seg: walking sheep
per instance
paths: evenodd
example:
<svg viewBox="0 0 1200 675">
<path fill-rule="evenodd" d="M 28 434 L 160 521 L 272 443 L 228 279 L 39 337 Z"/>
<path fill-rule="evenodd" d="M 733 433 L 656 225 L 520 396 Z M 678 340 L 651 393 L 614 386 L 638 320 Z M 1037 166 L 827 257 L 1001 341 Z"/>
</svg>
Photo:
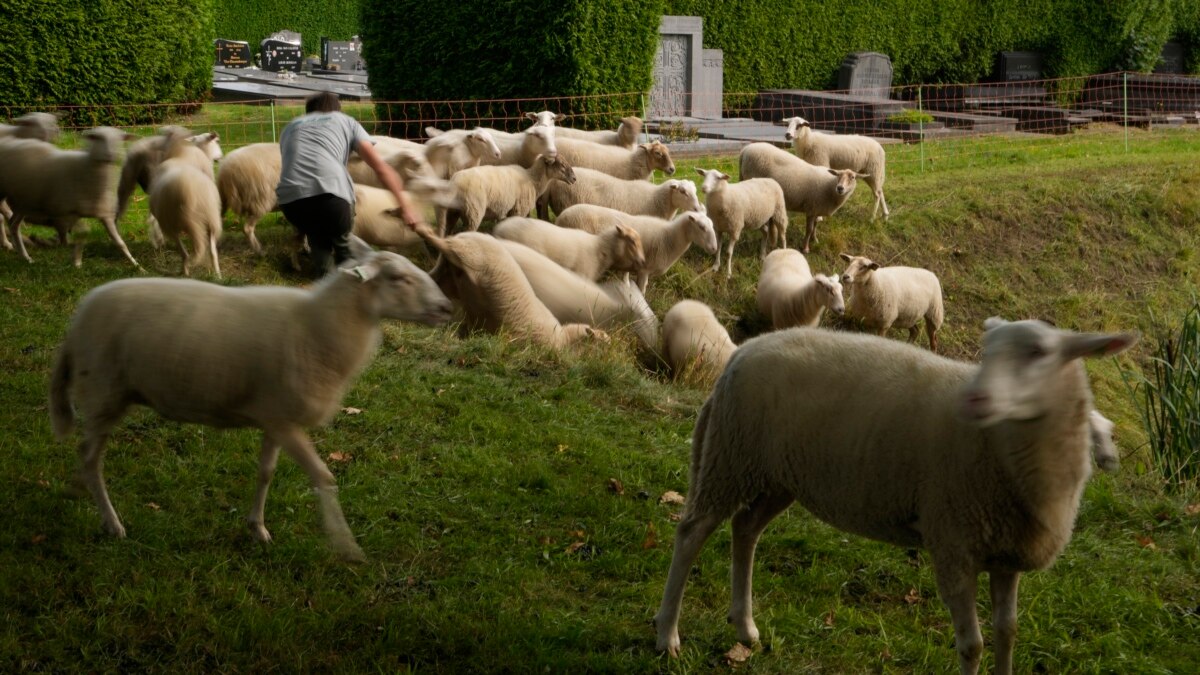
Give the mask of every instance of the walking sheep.
<svg viewBox="0 0 1200 675">
<path fill-rule="evenodd" d="M 919 332 L 919 325 L 923 318 L 931 351 L 937 352 L 937 332 L 945 319 L 940 282 L 935 274 L 925 269 L 899 266 L 883 267 L 868 258 L 841 253 L 841 257 L 850 264 L 842 275 L 842 283 L 850 289 L 850 298 L 846 307 L 846 315 L 850 318 L 860 319 L 867 328 L 883 337 L 891 327 L 908 328 L 909 342 L 914 343 Z"/>
<path fill-rule="evenodd" d="M 576 179 L 572 166 L 560 158 L 542 155 L 528 169 L 514 165 L 496 166 L 480 166 L 460 171 L 450 179 L 458 194 L 458 200 L 453 210 L 439 209 L 438 224 L 442 234 L 454 228 L 460 218 L 468 230 L 475 231 L 485 219 L 498 220 L 514 216 L 527 216 L 534 209 L 538 196 L 542 194 L 555 182 L 573 183 Z"/>
<path fill-rule="evenodd" d="M 40 140 L 49 143 L 55 143 L 60 133 L 56 117 L 53 113 L 37 112 L 32 112 L 11 120 L 12 124 L 0 124 L 0 138 L 16 138 Z"/>
<path fill-rule="evenodd" d="M 800 326 L 814 327 L 818 325 L 823 311 L 827 308 L 841 317 L 845 310 L 842 285 L 836 275 L 812 275 L 809 265 L 803 254 L 793 249 L 779 249 L 768 255 L 764 261 L 756 293 L 758 311 L 770 321 L 774 330 Z"/>
<path fill-rule="evenodd" d="M 923 547 L 931 553 L 938 590 L 952 617 L 961 673 L 976 674 L 983 648 L 976 612 L 977 575 L 990 574 L 996 674 L 1008 675 L 1016 633 L 1017 584 L 1021 572 L 1048 568 L 1069 541 L 1082 492 L 1091 470 L 1088 414 L 1093 402 L 1081 358 L 1117 354 L 1137 342 L 1135 335 L 1073 333 L 1035 321 L 1006 322 L 994 318 L 986 321 L 981 365 L 952 361 L 911 346 L 866 335 L 800 328 L 760 336 L 739 347 L 700 412 L 693 435 L 688 502 L 676 532 L 674 554 L 656 622 L 659 649 L 679 654 L 678 618 L 687 575 L 706 538 L 732 515 L 732 602 L 729 616 L 741 641 L 752 642 L 760 638 L 751 611 L 751 579 L 755 546 L 766 525 L 796 500 L 821 520 L 842 530 L 908 548 Z"/>
<path fill-rule="evenodd" d="M 256 427 L 263 430 L 257 487 L 247 520 L 251 536 L 265 544 L 272 538 L 264 523 L 265 501 L 280 447 L 304 469 L 320 498 L 324 526 L 334 551 L 351 561 L 364 558 L 341 512 L 334 477 L 318 456 L 304 428 L 326 424 L 338 410 L 345 391 L 368 362 L 380 340 L 379 320 L 389 318 L 438 325 L 449 319 L 451 305 L 429 276 L 400 255 L 372 251 L 359 240 L 351 239 L 357 268 L 336 270 L 311 289 L 260 286 L 235 288 L 189 280 L 151 278 L 114 281 L 90 291 L 79 304 L 58 353 L 50 383 L 50 418 L 55 436 L 63 440 L 74 425 L 73 401 L 83 418 L 83 440 L 79 446 L 83 477 L 101 513 L 107 532 L 122 538 L 126 533 L 109 499 L 102 472 L 105 441 L 132 403 L 148 406 L 167 419 L 219 427 Z"/>
<path fill-rule="evenodd" d="M 187 277 L 190 273 L 190 263 L 202 264 L 207 258 L 217 278 L 221 278 L 217 247 L 222 231 L 219 193 L 213 180 L 199 170 L 185 158 L 174 158 L 165 160 L 156 168 L 149 195 L 149 211 L 156 221 L 154 227 L 159 238 L 165 237 L 178 244 L 182 257 L 182 273 Z M 192 241 L 194 254 L 190 257 L 180 235 L 185 235 Z"/>
<path fill-rule="evenodd" d="M 662 354 L 676 378 L 689 370 L 701 372 L 705 378 L 715 377 L 722 372 L 737 347 L 733 342 L 724 326 L 719 322 L 711 309 L 703 303 L 691 300 L 684 300 L 675 304 L 664 317 Z"/>
<path fill-rule="evenodd" d="M 876 196 L 872 219 L 877 218 L 881 205 L 886 221 L 891 215 L 884 197 L 883 186 L 885 178 L 886 158 L 882 145 L 873 138 L 859 135 L 833 135 L 812 130 L 810 123 L 799 116 L 782 120 L 789 125 L 785 137 L 793 142 L 795 153 L 798 157 L 812 164 L 837 169 L 848 169 L 867 174 L 865 180 Z"/>
<path fill-rule="evenodd" d="M 222 214 L 230 210 L 243 221 L 243 229 L 253 253 L 262 254 L 262 247 L 255 235 L 255 228 L 260 219 L 269 212 L 277 209 L 275 190 L 280 178 L 282 161 L 279 143 L 256 143 L 241 147 L 229 153 L 221 160 L 216 178 L 221 201 Z"/>
<path fill-rule="evenodd" d="M 492 233 L 498 238 L 518 242 L 546 256 L 563 267 L 589 280 L 596 281 L 608 271 L 637 272 L 646 262 L 640 236 L 636 230 L 619 224 L 598 234 L 560 227 L 554 224 L 532 218 L 512 217 L 497 224 Z"/>
<path fill-rule="evenodd" d="M 760 247 L 760 259 L 766 257 L 769 244 L 776 239 L 779 233 L 787 230 L 788 218 L 783 191 L 775 180 L 768 178 L 754 178 L 731 184 L 728 175 L 715 169 L 709 170 L 697 168 L 697 172 L 704 178 L 701 188 L 705 195 L 705 208 L 718 234 L 718 247 L 712 271 L 718 273 L 721 263 L 721 249 L 720 234 L 726 234 L 730 240 L 727 258 L 727 278 L 732 278 L 732 259 L 734 250 L 744 229 L 762 230 L 763 235 Z"/>
<path fill-rule="evenodd" d="M 178 139 L 191 139 L 193 144 L 202 151 L 203 155 L 194 155 L 193 158 L 207 157 L 207 162 L 198 160 L 196 164 L 211 180 L 214 176 L 213 162 L 221 159 L 223 155 L 219 142 L 219 136 L 215 133 L 195 135 L 184 127 L 169 125 L 160 128 L 157 134 L 139 139 L 130 145 L 118 181 L 116 222 L 120 223 L 127 209 L 135 187 L 140 187 L 148 196 L 153 173 L 160 163 L 168 158 L 168 150 L 175 147 L 175 152 L 182 152 L 180 147 L 171 145 Z"/>
<path fill-rule="evenodd" d="M 604 173 L 588 169 L 576 169 L 576 183 L 569 185 L 553 183 L 547 193 L 548 206 L 557 215 L 554 222 L 558 223 L 567 210 L 577 205 L 590 205 L 615 209 L 629 214 L 654 216 L 668 220 L 678 211 L 701 211 L 705 209 L 699 200 L 695 184 L 691 181 L 671 179 L 657 185 L 644 180 L 625 180 L 611 177 Z"/>
</svg>

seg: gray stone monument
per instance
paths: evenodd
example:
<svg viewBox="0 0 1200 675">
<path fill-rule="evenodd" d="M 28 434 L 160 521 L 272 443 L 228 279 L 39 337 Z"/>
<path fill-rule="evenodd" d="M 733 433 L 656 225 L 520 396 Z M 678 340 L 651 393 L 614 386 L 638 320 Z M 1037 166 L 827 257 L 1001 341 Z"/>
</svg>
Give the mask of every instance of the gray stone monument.
<svg viewBox="0 0 1200 675">
<path fill-rule="evenodd" d="M 1185 74 L 1185 51 L 1183 43 L 1172 41 L 1168 41 L 1164 45 L 1160 54 L 1159 61 L 1152 72 L 1158 73 L 1173 74 Z"/>
<path fill-rule="evenodd" d="M 721 50 L 706 50 L 702 48 L 702 18 L 691 16 L 662 16 L 659 27 L 660 41 L 654 62 L 653 75 L 654 81 L 647 108 L 647 116 L 651 118 L 678 117 L 687 116 L 720 119 L 723 85 L 723 54 Z"/>
<path fill-rule="evenodd" d="M 702 63 L 699 80 L 693 98 L 693 105 L 692 116 L 704 119 L 722 119 L 723 97 L 723 50 L 715 49 L 703 49 L 701 59 Z"/>
<path fill-rule="evenodd" d="M 859 52 L 850 54 L 844 59 L 839 68 L 838 89 L 850 95 L 874 98 L 886 99 L 890 97 L 893 74 L 893 69 L 889 56 L 874 52 Z"/>
</svg>

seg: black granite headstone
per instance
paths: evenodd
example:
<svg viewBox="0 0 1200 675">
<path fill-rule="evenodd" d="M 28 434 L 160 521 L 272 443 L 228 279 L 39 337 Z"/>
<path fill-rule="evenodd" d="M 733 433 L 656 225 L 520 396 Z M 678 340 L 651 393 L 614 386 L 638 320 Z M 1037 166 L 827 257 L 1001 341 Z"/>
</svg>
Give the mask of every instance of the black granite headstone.
<svg viewBox="0 0 1200 675">
<path fill-rule="evenodd" d="M 860 52 L 848 55 L 843 61 L 839 69 L 838 89 L 852 95 L 885 99 L 890 97 L 893 72 L 891 61 L 887 55 L 874 52 Z"/>
<path fill-rule="evenodd" d="M 268 37 L 261 42 L 261 68 L 266 71 L 275 72 L 289 71 L 294 72 L 300 72 L 303 59 L 301 44 L 301 34 L 290 31 L 281 31 Z"/>
<path fill-rule="evenodd" d="M 216 65 L 233 68 L 244 68 L 250 66 L 252 61 L 252 56 L 249 43 L 245 41 L 238 41 L 223 39 L 215 39 Z"/>
<path fill-rule="evenodd" d="M 1158 73 L 1175 74 L 1185 74 L 1185 63 L 1184 44 L 1171 41 L 1164 44 L 1158 63 L 1152 72 Z"/>
<path fill-rule="evenodd" d="M 1043 79 L 1042 70 L 1042 57 L 1038 52 L 1019 51 L 999 52 L 996 59 L 995 77 L 996 81 L 1011 82 L 1038 80 Z"/>
<path fill-rule="evenodd" d="M 339 41 L 331 40 L 325 37 L 321 37 L 321 55 L 322 69 L 349 72 L 362 71 L 366 69 L 366 65 L 361 56 L 361 40 L 355 35 L 350 41 Z"/>
</svg>

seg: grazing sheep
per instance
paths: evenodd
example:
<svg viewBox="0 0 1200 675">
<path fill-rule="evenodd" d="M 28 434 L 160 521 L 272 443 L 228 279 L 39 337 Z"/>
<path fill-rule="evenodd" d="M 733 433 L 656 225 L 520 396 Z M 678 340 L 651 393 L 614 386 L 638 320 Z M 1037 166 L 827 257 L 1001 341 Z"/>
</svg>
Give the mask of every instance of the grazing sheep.
<svg viewBox="0 0 1200 675">
<path fill-rule="evenodd" d="M 739 157 L 740 179 L 744 181 L 750 178 L 772 178 L 778 182 L 783 190 L 788 211 L 803 212 L 806 216 L 806 234 L 802 251 L 808 254 L 811 244 L 817 241 L 815 230 L 818 219 L 831 216 L 842 206 L 854 191 L 857 178 L 866 178 L 867 174 L 859 174 L 851 170 L 839 170 L 817 167 L 768 143 L 751 143 L 743 148 Z M 786 227 L 780 233 L 780 246 L 786 247 Z"/>
<path fill-rule="evenodd" d="M 263 520 L 266 497 L 281 446 L 304 469 L 320 498 L 324 526 L 334 550 L 349 560 L 364 559 L 342 514 L 333 477 L 303 429 L 326 424 L 338 412 L 343 394 L 369 360 L 380 340 L 379 320 L 387 317 L 438 326 L 448 320 L 452 305 L 425 272 L 397 254 L 371 251 L 363 242 L 351 239 L 358 267 L 334 271 L 312 289 L 257 286 L 236 288 L 189 280 L 152 278 L 117 280 L 94 289 L 80 302 L 56 359 L 50 385 L 50 418 L 56 438 L 64 439 L 74 423 L 72 399 L 83 417 L 82 475 L 99 508 L 107 531 L 120 538 L 126 533 L 108 497 L 102 473 L 105 440 L 133 402 L 148 406 L 167 419 L 219 427 L 257 427 L 263 430 L 257 489 L 247 520 L 252 537 L 265 544 L 272 540 Z"/>
<path fill-rule="evenodd" d="M 172 149 L 177 155 L 185 152 L 184 147 L 172 144 L 179 139 L 189 139 L 203 154 L 191 154 L 197 168 L 204 172 L 211 180 L 214 176 L 213 162 L 221 159 L 223 155 L 219 142 L 218 133 L 194 134 L 184 127 L 169 125 L 160 128 L 157 134 L 139 139 L 129 146 L 118 182 L 116 222 L 122 221 L 135 187 L 141 187 L 144 193 L 149 194 L 151 178 L 157 166 L 168 157 L 168 150 Z"/>
<path fill-rule="evenodd" d="M 821 315 L 826 308 L 840 316 L 845 312 L 845 305 L 842 286 L 837 275 L 812 275 L 808 262 L 800 252 L 792 249 L 779 249 L 771 253 L 764 260 L 756 294 L 757 305 L 760 313 L 771 321 L 774 331 L 799 326 L 814 327 L 818 325 Z"/>
<path fill-rule="evenodd" d="M 785 137 L 792 141 L 797 156 L 812 164 L 837 169 L 848 169 L 867 174 L 865 180 L 872 189 L 875 199 L 873 218 L 877 218 L 882 205 L 885 221 L 891 216 L 883 193 L 886 165 L 886 156 L 883 146 L 873 138 L 859 135 L 833 135 L 812 130 L 810 123 L 799 116 L 782 120 L 789 125 Z"/>
<path fill-rule="evenodd" d="M 557 349 L 561 349 L 582 338 L 608 339 L 606 334 L 585 324 L 578 323 L 562 324 L 536 295 L 522 270 L 500 240 L 484 233 L 466 232 L 444 238 L 437 235 L 426 224 L 418 223 L 414 229 L 431 246 L 443 256 L 431 274 L 445 292 L 463 306 L 465 317 L 460 331 L 480 330 L 491 333 L 508 331 L 522 338 Z"/>
<path fill-rule="evenodd" d="M 619 224 L 597 235 L 579 230 L 563 228 L 541 220 L 522 217 L 512 217 L 498 223 L 492 232 L 497 238 L 518 242 L 544 255 L 563 267 L 592 281 L 598 280 L 607 270 L 637 272 L 646 261 L 640 235 L 632 228 Z"/>
<path fill-rule="evenodd" d="M 457 202 L 453 210 L 439 209 L 438 224 L 442 233 L 452 228 L 460 218 L 469 230 L 476 231 L 485 219 L 497 220 L 513 216 L 526 216 L 534 209 L 538 196 L 544 193 L 556 180 L 569 184 L 576 181 L 573 169 L 569 163 L 557 157 L 542 155 L 528 169 L 513 165 L 499 166 L 480 166 L 462 170 L 450 178 L 458 194 Z"/>
<path fill-rule="evenodd" d="M 585 140 L 600 144 L 618 146 L 632 151 L 642 130 L 644 125 L 642 120 L 636 116 L 624 117 L 616 130 L 600 130 L 590 131 L 565 127 L 556 127 L 556 138 L 560 139 L 567 138 Z"/>
<path fill-rule="evenodd" d="M 1109 473 L 1114 472 L 1119 468 L 1119 457 L 1113 436 L 1114 423 L 1095 410 L 1089 412 L 1089 424 L 1091 439 L 1092 455 L 1097 465 L 1101 470 Z"/>
<path fill-rule="evenodd" d="M 149 194 L 149 210 L 154 219 L 158 239 L 165 237 L 177 243 L 182 255 L 182 273 L 186 276 L 190 275 L 190 261 L 201 265 L 207 257 L 217 278 L 221 278 L 217 248 L 222 231 L 220 194 L 214 182 L 185 157 L 166 159 L 155 170 Z M 190 259 L 180 235 L 186 235 L 192 242 L 195 255 Z"/>
<path fill-rule="evenodd" d="M 664 316 L 662 355 L 676 377 L 688 371 L 701 371 L 707 379 L 720 374 L 737 348 L 726 330 L 708 306 L 701 302 L 690 300 L 684 300 L 675 304 Z"/>
<path fill-rule="evenodd" d="M 216 180 L 221 201 L 222 214 L 230 210 L 243 221 L 243 230 L 252 249 L 258 255 L 264 250 L 255 235 L 255 228 L 260 219 L 269 212 L 277 209 L 275 190 L 280 178 L 282 161 L 279 143 L 256 143 L 241 147 L 227 154 L 220 162 Z"/>
<path fill-rule="evenodd" d="M 766 257 L 769 243 L 777 238 L 777 233 L 786 230 L 788 218 L 782 187 L 771 178 L 754 178 L 730 185 L 728 175 L 715 169 L 708 170 L 697 168 L 697 172 L 704 178 L 701 188 L 705 195 L 705 210 L 712 220 L 719 237 L 723 232 L 730 239 L 727 260 L 727 278 L 732 278 L 732 259 L 735 247 L 744 228 L 764 230 L 760 250 L 760 259 Z M 719 272 L 721 260 L 721 244 L 718 240 L 718 247 L 712 271 Z"/>
<path fill-rule="evenodd" d="M 42 112 L 31 112 L 11 120 L 12 124 L 0 124 L 0 138 L 14 138 L 39 140 L 49 143 L 54 143 L 59 135 L 58 119 L 54 114 Z"/>
<path fill-rule="evenodd" d="M 416 176 L 425 176 L 434 177 L 437 173 L 427 159 L 423 149 L 413 150 L 397 150 L 380 156 L 404 179 Z M 355 153 L 352 153 L 346 165 L 347 171 L 353 183 L 380 188 L 386 187 L 372 168 Z"/>
<path fill-rule="evenodd" d="M 608 222 L 610 228 L 623 224 L 638 232 L 642 240 L 642 247 L 645 253 L 646 263 L 637 273 L 639 289 L 645 294 L 649 278 L 661 275 L 682 256 L 692 244 L 702 247 L 710 255 L 716 251 L 717 237 L 711 220 L 701 211 L 684 211 L 670 221 L 650 216 L 631 216 L 612 211 L 603 222 Z M 604 229 L 595 232 L 603 233 Z"/>
<path fill-rule="evenodd" d="M 548 207 L 557 214 L 555 222 L 572 206 L 586 204 L 606 207 L 634 215 L 644 215 L 670 219 L 677 211 L 688 210 L 699 211 L 704 210 L 698 196 L 695 184 L 690 181 L 672 179 L 658 185 L 642 180 L 622 180 L 591 169 L 576 169 L 576 182 L 570 185 L 552 184 L 547 194 Z"/>
<path fill-rule="evenodd" d="M 9 229 L 18 251 L 26 261 L 32 262 L 20 234 L 20 225 L 24 220 L 54 227 L 61 243 L 66 243 L 68 233 L 86 216 L 102 221 L 110 237 L 130 263 L 139 268 L 117 230 L 115 220 L 116 206 L 113 185 L 123 149 L 122 142 L 134 137 L 120 130 L 109 127 L 99 127 L 82 132 L 81 137 L 88 145 L 87 150 L 61 150 L 41 140 L 11 138 L 0 140 L 0 200 L 6 200 L 11 213 Z M 82 242 L 76 240 L 73 261 L 76 268 L 82 264 Z"/>
<path fill-rule="evenodd" d="M 841 257 L 850 263 L 842 276 L 842 283 L 850 288 L 850 298 L 846 308 L 846 316 L 862 320 L 867 328 L 882 336 L 892 327 L 909 329 L 909 342 L 915 342 L 919 329 L 919 324 L 923 318 L 931 351 L 937 352 L 936 334 L 945 318 L 940 282 L 934 273 L 925 269 L 899 266 L 883 267 L 868 258 L 841 253 Z"/>
<path fill-rule="evenodd" d="M 705 541 L 721 522 L 732 516 L 732 602 L 729 616 L 741 641 L 753 642 L 760 637 L 751 612 L 751 579 L 755 546 L 765 526 L 794 501 L 835 528 L 908 548 L 923 547 L 931 553 L 939 594 L 951 612 L 961 673 L 976 674 L 983 648 L 976 612 L 977 575 L 990 574 L 996 673 L 1009 674 L 1016 633 L 1016 586 L 1021 572 L 1048 568 L 1069 541 L 1082 492 L 1090 472 L 1088 415 L 1093 402 L 1081 358 L 1116 354 L 1136 343 L 1136 335 L 1075 334 L 1035 321 L 1006 322 L 993 318 L 985 324 L 981 365 L 952 361 L 913 347 L 867 335 L 800 328 L 763 335 L 739 346 L 700 412 L 692 438 L 689 493 L 683 518 L 677 527 L 673 559 L 656 621 L 658 649 L 679 654 L 678 618 L 687 574 Z"/>
</svg>

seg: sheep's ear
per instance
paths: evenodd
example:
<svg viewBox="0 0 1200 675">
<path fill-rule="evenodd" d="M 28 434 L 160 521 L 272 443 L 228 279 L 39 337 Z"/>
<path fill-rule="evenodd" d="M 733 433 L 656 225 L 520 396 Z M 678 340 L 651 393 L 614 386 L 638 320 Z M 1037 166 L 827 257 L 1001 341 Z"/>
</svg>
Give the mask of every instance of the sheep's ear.
<svg viewBox="0 0 1200 675">
<path fill-rule="evenodd" d="M 1127 350 L 1138 342 L 1139 338 L 1138 334 L 1128 333 L 1106 334 L 1090 333 L 1072 334 L 1068 333 L 1064 338 L 1063 353 L 1069 359 L 1115 355 Z"/>
<path fill-rule="evenodd" d="M 565 114 L 556 114 L 554 118 L 555 122 L 559 122 L 562 121 L 566 118 Z"/>
<path fill-rule="evenodd" d="M 433 138 L 444 134 L 444 131 L 432 126 L 427 126 L 424 130 L 427 137 Z"/>
<path fill-rule="evenodd" d="M 724 173 L 717 170 L 717 174 L 719 179 L 722 180 L 727 181 L 731 178 L 730 177 L 729 175 Z"/>
<path fill-rule="evenodd" d="M 537 119 L 537 115 L 532 112 L 528 112 L 524 114 L 526 118 L 536 121 Z"/>
<path fill-rule="evenodd" d="M 702 168 L 696 167 L 696 171 L 699 175 L 704 176 L 708 175 L 706 170 Z"/>
<path fill-rule="evenodd" d="M 354 235 L 350 235 L 349 240 L 349 246 L 352 257 L 361 263 L 365 263 L 373 257 L 375 252 L 369 244 L 360 238 Z"/>
<path fill-rule="evenodd" d="M 840 175 L 838 171 L 828 167 L 827 171 L 832 175 L 836 177 L 840 177 Z"/>
<path fill-rule="evenodd" d="M 852 261 L 853 257 L 843 252 L 839 254 L 841 258 L 848 262 Z"/>
<path fill-rule="evenodd" d="M 876 270 L 880 268 L 880 265 L 877 263 L 872 261 L 867 264 L 866 267 L 871 270 Z"/>
</svg>

